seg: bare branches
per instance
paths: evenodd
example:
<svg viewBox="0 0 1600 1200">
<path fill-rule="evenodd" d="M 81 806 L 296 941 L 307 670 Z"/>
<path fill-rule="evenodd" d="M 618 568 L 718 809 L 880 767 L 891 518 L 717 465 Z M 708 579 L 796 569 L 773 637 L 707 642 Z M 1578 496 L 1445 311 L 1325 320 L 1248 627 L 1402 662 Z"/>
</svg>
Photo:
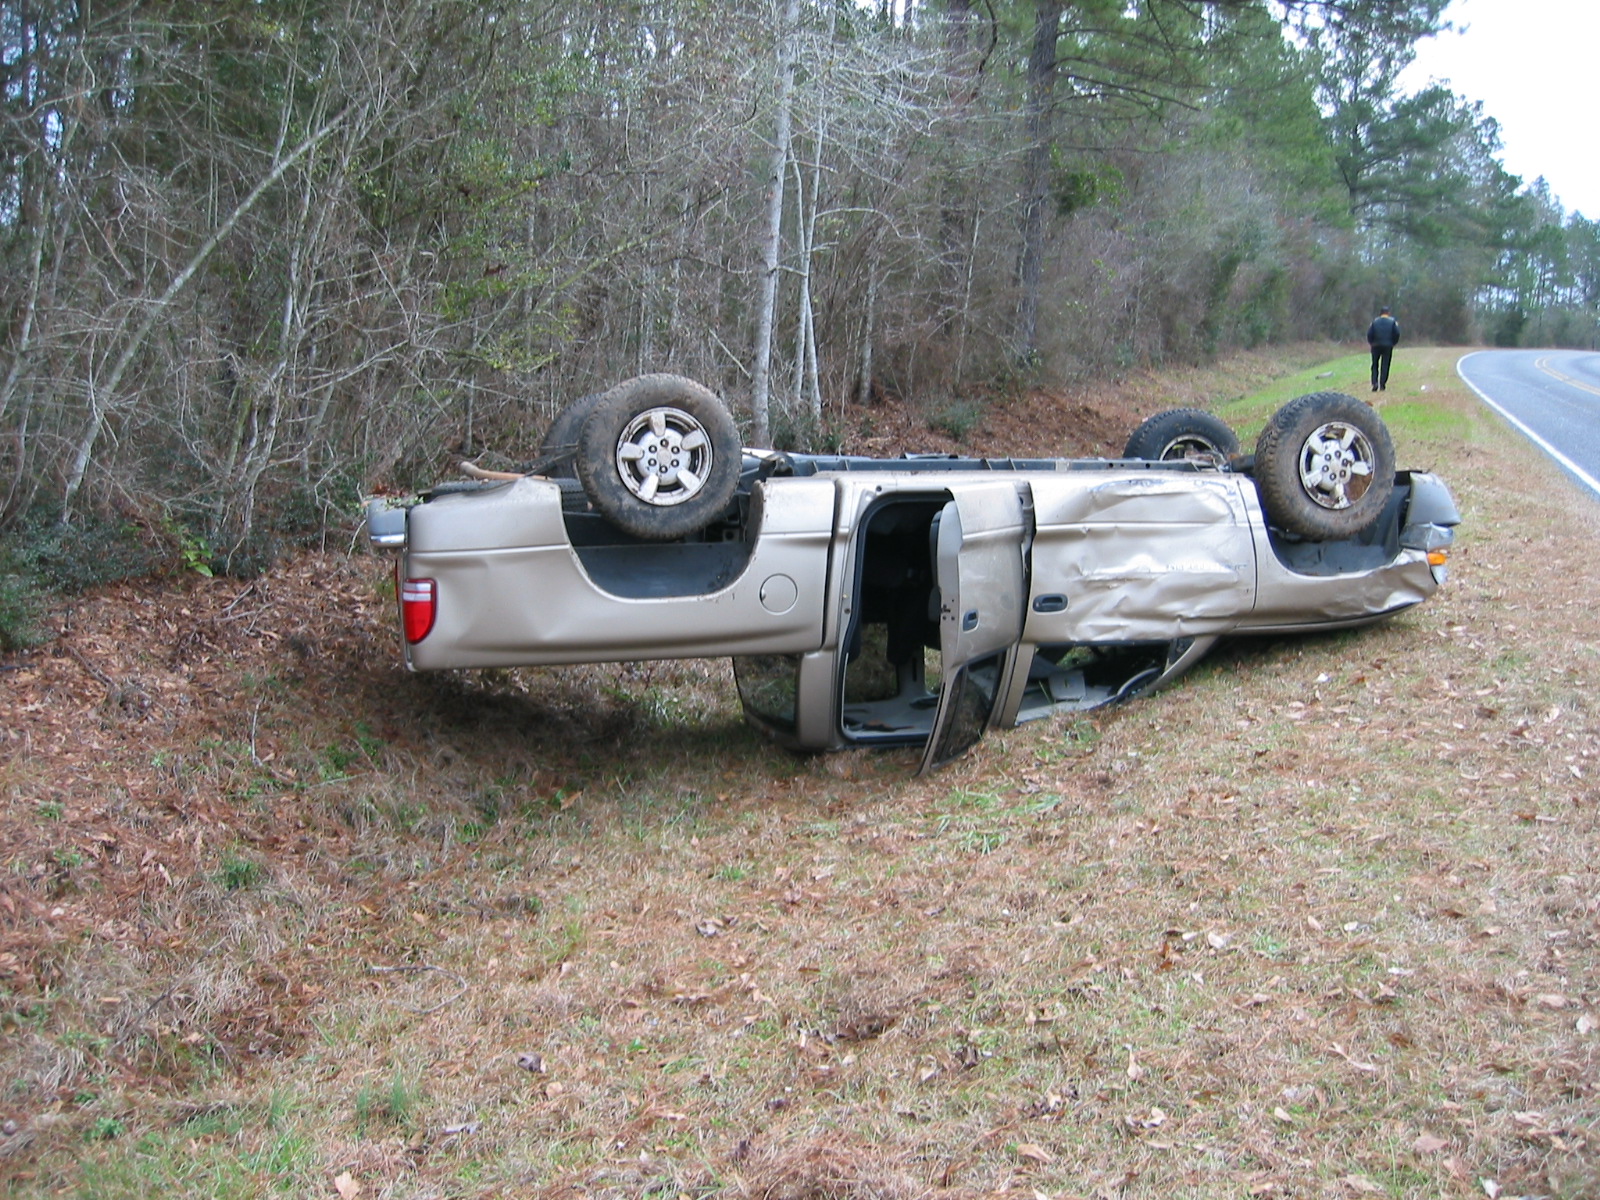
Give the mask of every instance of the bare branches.
<svg viewBox="0 0 1600 1200">
<path fill-rule="evenodd" d="M 142 319 L 122 338 L 122 348 L 103 382 L 89 390 L 90 418 L 75 447 L 62 497 L 62 521 L 66 521 L 109 411 L 119 404 L 118 390 L 126 372 L 168 306 L 184 291 L 205 263 L 243 217 L 287 171 L 344 122 L 351 109 L 347 106 L 275 163 L 268 172 L 208 236 L 153 304 L 147 305 Z"/>
<path fill-rule="evenodd" d="M 976 385 L 1156 357 L 1195 357 L 1232 342 L 1342 331 L 1373 275 L 1350 224 L 1350 202 L 1419 158 L 1406 138 L 1446 112 L 1383 105 L 1409 37 L 1438 25 L 1440 0 L 1156 0 L 913 5 L 898 11 L 817 3 L 576 5 L 565 0 L 400 0 L 379 6 L 331 0 L 305 11 L 238 0 L 154 8 L 29 0 L 0 29 L 0 521 L 54 498 L 77 520 L 106 514 L 177 523 L 207 544 L 246 553 L 343 515 L 361 486 L 406 486 L 458 458 L 465 444 L 534 445 L 561 404 L 634 370 L 677 370 L 723 390 L 756 435 L 852 437 L 855 405 L 887 392 L 944 399 Z M 1488 144 L 1445 130 L 1485 222 L 1507 224 Z M 1432 229 L 1425 173 L 1418 187 L 1390 191 L 1401 239 Z M 1332 90 L 1313 94 L 1312 71 L 1337 61 L 1351 68 Z M 1415 116 L 1414 129 L 1386 130 L 1359 107 Z M 1455 221 L 1440 237 L 1483 237 Z"/>
</svg>

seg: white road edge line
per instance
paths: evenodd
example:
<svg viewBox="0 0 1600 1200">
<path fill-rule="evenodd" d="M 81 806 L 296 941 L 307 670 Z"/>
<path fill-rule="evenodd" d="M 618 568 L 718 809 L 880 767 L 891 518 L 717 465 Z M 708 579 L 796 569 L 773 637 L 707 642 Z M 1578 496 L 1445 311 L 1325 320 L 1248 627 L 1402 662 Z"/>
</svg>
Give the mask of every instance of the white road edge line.
<svg viewBox="0 0 1600 1200">
<path fill-rule="evenodd" d="M 1491 398 L 1468 379 L 1462 370 L 1462 363 L 1484 351 L 1478 351 L 1463 356 L 1457 361 L 1456 368 L 1458 376 L 1479 398 L 1536 445 L 1565 468 L 1598 497 L 1600 497 L 1600 481 L 1581 468 L 1567 456 Z"/>
</svg>

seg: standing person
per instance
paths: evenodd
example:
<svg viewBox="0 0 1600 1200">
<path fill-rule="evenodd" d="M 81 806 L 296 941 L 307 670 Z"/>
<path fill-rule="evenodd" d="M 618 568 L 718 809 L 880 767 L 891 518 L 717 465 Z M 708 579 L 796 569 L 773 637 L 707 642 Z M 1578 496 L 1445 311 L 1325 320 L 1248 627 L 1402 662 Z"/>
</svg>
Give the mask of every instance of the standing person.
<svg viewBox="0 0 1600 1200">
<path fill-rule="evenodd" d="M 1367 339 L 1371 354 L 1371 387 L 1374 392 L 1386 389 L 1393 352 L 1401 337 L 1399 323 L 1394 319 L 1388 306 L 1384 306 L 1367 330 Z"/>
</svg>

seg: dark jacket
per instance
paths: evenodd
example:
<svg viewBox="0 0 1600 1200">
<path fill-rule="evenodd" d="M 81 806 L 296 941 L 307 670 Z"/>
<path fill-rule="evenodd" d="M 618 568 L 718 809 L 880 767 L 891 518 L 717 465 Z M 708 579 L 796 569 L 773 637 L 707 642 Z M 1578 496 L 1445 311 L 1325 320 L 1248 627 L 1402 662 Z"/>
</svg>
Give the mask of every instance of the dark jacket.
<svg viewBox="0 0 1600 1200">
<path fill-rule="evenodd" d="M 1368 345 L 1375 348 L 1392 348 L 1400 343 L 1401 337 L 1398 322 L 1390 316 L 1380 315 L 1371 324 L 1367 332 Z"/>
</svg>

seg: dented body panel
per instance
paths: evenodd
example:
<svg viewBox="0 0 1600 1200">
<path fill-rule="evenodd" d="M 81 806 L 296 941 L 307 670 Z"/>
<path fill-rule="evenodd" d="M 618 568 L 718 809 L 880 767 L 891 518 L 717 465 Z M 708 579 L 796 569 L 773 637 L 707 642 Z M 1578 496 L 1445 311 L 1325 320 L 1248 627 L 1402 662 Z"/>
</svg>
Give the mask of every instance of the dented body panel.
<svg viewBox="0 0 1600 1200">
<path fill-rule="evenodd" d="M 1249 483 L 1235 475 L 1143 471 L 1086 481 L 1072 475 L 1045 481 L 1035 488 L 1036 531 L 1033 548 L 1035 591 L 1023 638 L 1033 643 L 1161 640 L 1227 632 L 1253 607 L 1257 583 L 1256 554 L 1244 492 Z M 1040 595 L 1060 595 L 1064 604 L 1039 606 Z"/>
</svg>

